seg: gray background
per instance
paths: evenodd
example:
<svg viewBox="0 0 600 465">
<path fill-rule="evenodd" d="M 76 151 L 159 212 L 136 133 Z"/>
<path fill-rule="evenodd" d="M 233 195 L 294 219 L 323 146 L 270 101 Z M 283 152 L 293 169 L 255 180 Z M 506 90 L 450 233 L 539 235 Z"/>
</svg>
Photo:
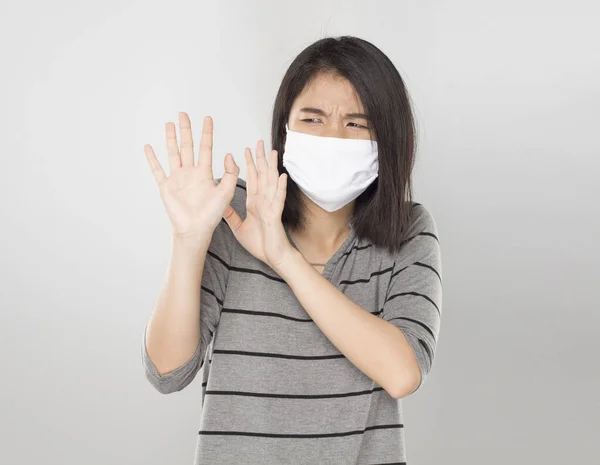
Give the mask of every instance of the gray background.
<svg viewBox="0 0 600 465">
<path fill-rule="evenodd" d="M 598 328 L 600 153 L 597 124 L 600 120 L 598 8 L 591 2 L 505 1 L 319 1 L 135 2 L 127 1 L 57 2 L 3 2 L 0 10 L 2 175 L 0 198 L 1 215 L 0 410 L 0 464 L 192 464 L 199 423 L 201 385 L 196 381 L 182 392 L 163 397 L 145 380 L 140 360 L 141 336 L 165 276 L 170 250 L 170 226 L 144 155 L 143 145 L 150 142 L 168 173 L 163 126 L 184 110 L 190 115 L 198 144 L 202 117 L 211 114 L 215 123 L 214 173 L 222 175 L 224 154 L 232 151 L 246 178 L 243 149 L 263 137 L 270 148 L 270 113 L 277 88 L 290 61 L 306 46 L 324 35 L 352 34 L 374 42 L 396 63 L 414 101 L 420 141 L 415 179 L 416 197 L 432 212 L 438 225 L 443 257 L 444 293 L 442 329 L 433 370 L 419 393 L 404 399 L 409 464 L 598 464 Z"/>
</svg>

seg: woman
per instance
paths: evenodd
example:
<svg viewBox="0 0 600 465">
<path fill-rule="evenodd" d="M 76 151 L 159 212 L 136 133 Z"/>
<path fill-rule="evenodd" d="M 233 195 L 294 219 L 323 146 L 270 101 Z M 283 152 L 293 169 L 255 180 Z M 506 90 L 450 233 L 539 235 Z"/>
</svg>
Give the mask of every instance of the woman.
<svg viewBox="0 0 600 465">
<path fill-rule="evenodd" d="M 440 329 L 442 295 L 440 250 L 435 221 L 423 205 L 412 201 L 411 171 L 414 163 L 415 133 L 409 98 L 400 75 L 386 56 L 373 44 L 351 36 L 320 39 L 300 53 L 286 73 L 275 101 L 272 123 L 272 151 L 266 156 L 263 140 L 257 143 L 254 160 L 249 147 L 245 152 L 247 180 L 238 179 L 239 169 L 231 154 L 225 155 L 225 173 L 216 183 L 212 174 L 212 119 L 204 119 L 197 166 L 194 159 L 190 120 L 184 112 L 179 115 L 181 149 L 177 145 L 173 123 L 166 124 L 170 177 L 166 176 L 149 145 L 144 148 L 173 227 L 172 254 L 166 282 L 144 334 L 142 357 L 147 378 L 160 393 L 177 392 L 188 385 L 202 367 L 203 406 L 195 464 L 387 464 L 407 462 L 401 399 L 417 391 L 431 368 Z"/>
</svg>

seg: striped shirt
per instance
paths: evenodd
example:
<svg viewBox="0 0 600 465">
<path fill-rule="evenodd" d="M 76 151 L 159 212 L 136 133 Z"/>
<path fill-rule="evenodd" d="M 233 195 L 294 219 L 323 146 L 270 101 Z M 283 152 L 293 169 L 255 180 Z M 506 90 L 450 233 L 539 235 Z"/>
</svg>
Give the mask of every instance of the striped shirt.
<svg viewBox="0 0 600 465">
<path fill-rule="evenodd" d="M 180 367 L 161 376 L 150 359 L 142 340 L 142 361 L 147 379 L 161 393 L 171 393 L 186 388 L 200 371 L 202 386 L 202 410 L 194 465 L 230 464 L 234 465 L 331 464 L 406 464 L 406 456 L 402 400 L 391 396 L 347 359 L 320 330 L 300 304 L 289 286 L 273 269 L 254 257 L 238 243 L 226 222 L 222 220 L 214 231 L 205 262 L 201 286 L 200 343 L 192 357 Z M 414 352 L 421 371 L 420 389 L 432 366 L 440 327 L 442 301 L 441 254 L 435 220 L 422 204 L 414 203 L 410 236 L 396 255 L 356 237 L 354 229 L 326 264 L 322 275 L 363 309 L 395 325 L 402 331 Z M 246 215 L 246 182 L 240 178 L 231 205 L 243 219 Z"/>
</svg>

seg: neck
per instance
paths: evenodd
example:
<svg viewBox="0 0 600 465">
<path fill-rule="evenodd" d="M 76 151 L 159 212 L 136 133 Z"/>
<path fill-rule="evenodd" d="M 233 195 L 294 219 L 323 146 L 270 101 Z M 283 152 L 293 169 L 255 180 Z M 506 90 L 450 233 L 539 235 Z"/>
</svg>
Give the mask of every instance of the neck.
<svg viewBox="0 0 600 465">
<path fill-rule="evenodd" d="M 302 250 L 311 250 L 311 256 L 320 257 L 329 257 L 337 250 L 350 231 L 349 221 L 353 212 L 354 202 L 349 204 L 334 212 L 328 212 L 309 200 L 306 202 L 305 227 L 299 230 L 294 231 L 293 239 L 296 245 Z"/>
</svg>

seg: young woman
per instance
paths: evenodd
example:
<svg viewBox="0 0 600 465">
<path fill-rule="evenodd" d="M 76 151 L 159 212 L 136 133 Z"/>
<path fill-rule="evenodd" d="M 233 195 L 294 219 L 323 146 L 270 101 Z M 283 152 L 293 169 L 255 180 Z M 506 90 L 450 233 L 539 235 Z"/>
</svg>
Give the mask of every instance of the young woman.
<svg viewBox="0 0 600 465">
<path fill-rule="evenodd" d="M 223 177 L 215 181 L 212 172 L 213 119 L 204 118 L 198 161 L 195 165 L 190 120 L 184 112 L 179 115 L 181 143 L 178 149 L 174 124 L 166 123 L 170 177 L 165 174 L 149 145 L 144 149 L 173 227 L 172 254 L 166 282 L 144 333 L 142 358 L 148 380 L 161 394 L 182 390 L 202 369 L 202 409 L 195 464 L 395 464 L 406 462 L 402 399 L 417 391 L 432 367 L 440 326 L 442 291 L 440 244 L 434 219 L 423 205 L 412 201 L 411 175 L 415 153 L 415 129 L 408 95 L 400 75 L 388 58 L 372 44 L 352 36 L 321 39 L 301 52 L 286 72 L 275 101 L 272 123 L 272 150 L 267 156 L 263 141 L 256 144 L 255 161 L 249 148 L 245 152 L 247 180 L 237 178 L 240 171 L 231 154 L 226 154 Z"/>
</svg>

